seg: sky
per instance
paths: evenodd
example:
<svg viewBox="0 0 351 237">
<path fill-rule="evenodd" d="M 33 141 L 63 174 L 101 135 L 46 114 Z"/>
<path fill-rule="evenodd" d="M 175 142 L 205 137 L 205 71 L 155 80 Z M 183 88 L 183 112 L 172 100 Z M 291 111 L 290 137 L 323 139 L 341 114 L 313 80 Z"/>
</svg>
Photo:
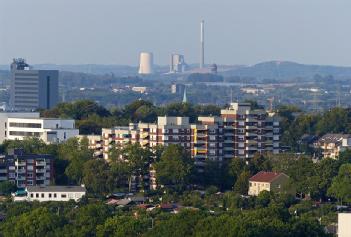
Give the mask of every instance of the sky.
<svg viewBox="0 0 351 237">
<path fill-rule="evenodd" d="M 168 65 L 171 52 L 185 54 L 186 63 L 198 63 L 200 51 L 200 20 L 205 20 L 205 62 L 230 65 L 239 64 L 250 65 L 265 61 L 276 60 L 292 61 L 300 63 L 351 66 L 351 0 L 345 0 L 146 0 L 0 0 L 0 64 L 8 64 L 15 57 L 24 57 L 31 64 L 47 63 L 64 64 L 116 64 L 137 66 L 139 53 L 143 51 L 153 52 L 155 64 Z"/>
</svg>

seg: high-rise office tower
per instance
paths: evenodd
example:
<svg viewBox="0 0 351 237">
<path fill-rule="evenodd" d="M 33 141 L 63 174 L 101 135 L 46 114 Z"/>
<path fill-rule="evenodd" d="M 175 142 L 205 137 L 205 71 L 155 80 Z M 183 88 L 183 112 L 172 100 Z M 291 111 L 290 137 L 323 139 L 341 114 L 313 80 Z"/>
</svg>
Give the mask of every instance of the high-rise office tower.
<svg viewBox="0 0 351 237">
<path fill-rule="evenodd" d="M 203 54 L 205 54 L 204 50 L 205 52 L 204 45 L 204 22 L 202 19 L 200 26 L 201 30 L 200 37 L 201 50 L 200 55 L 200 68 L 203 68 L 204 66 L 204 59 L 205 55 Z"/>
<path fill-rule="evenodd" d="M 142 52 L 140 55 L 140 59 L 139 74 L 152 74 L 153 72 L 153 54 L 150 52 Z"/>
<path fill-rule="evenodd" d="M 35 70 L 31 69 L 24 59 L 14 59 L 11 65 L 11 80 L 10 103 L 10 108 L 13 110 L 22 110 L 27 111 L 39 109 L 49 109 L 55 106 L 58 102 L 58 76 L 59 72 L 56 70 Z"/>
</svg>

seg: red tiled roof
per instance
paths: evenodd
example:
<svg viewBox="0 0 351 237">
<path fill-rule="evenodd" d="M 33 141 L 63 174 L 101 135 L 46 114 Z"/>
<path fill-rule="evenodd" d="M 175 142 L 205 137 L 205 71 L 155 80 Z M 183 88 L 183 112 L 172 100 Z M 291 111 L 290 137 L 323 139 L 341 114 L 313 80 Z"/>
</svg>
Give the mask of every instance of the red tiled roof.
<svg viewBox="0 0 351 237">
<path fill-rule="evenodd" d="M 284 173 L 270 172 L 260 171 L 260 172 L 250 178 L 249 181 L 260 182 L 270 182 L 272 181 L 279 176 L 283 174 Z"/>
</svg>

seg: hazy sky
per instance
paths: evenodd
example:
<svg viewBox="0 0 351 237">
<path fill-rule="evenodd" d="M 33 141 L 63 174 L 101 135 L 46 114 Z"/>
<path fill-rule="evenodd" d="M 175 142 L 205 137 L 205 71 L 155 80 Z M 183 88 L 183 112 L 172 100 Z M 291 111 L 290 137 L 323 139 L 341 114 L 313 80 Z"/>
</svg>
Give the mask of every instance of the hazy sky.
<svg viewBox="0 0 351 237">
<path fill-rule="evenodd" d="M 206 63 L 233 64 L 253 64 L 268 60 L 288 60 L 302 63 L 344 65 L 351 66 L 351 0 L 174 0 L 0 0 L 0 64 L 8 64 L 13 57 L 24 57 L 31 63 L 86 64 L 90 63 L 101 64 L 114 64 L 137 65 L 139 51 L 150 51 L 154 53 L 155 64 L 168 64 L 170 52 L 184 53 L 187 63 L 199 62 L 199 23 L 201 19 L 205 20 Z"/>
</svg>

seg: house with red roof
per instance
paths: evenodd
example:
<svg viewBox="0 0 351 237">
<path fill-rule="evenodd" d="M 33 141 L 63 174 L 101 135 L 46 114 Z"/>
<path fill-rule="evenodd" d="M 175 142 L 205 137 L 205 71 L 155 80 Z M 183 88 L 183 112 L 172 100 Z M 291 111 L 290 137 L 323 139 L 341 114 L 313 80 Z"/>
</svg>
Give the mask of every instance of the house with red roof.
<svg viewBox="0 0 351 237">
<path fill-rule="evenodd" d="M 270 172 L 260 171 L 260 172 L 256 174 L 249 179 L 249 188 L 248 195 L 253 196 L 257 196 L 260 192 L 265 191 L 281 192 L 284 191 L 284 187 L 288 182 L 290 177 L 283 173 L 274 172 Z"/>
</svg>

